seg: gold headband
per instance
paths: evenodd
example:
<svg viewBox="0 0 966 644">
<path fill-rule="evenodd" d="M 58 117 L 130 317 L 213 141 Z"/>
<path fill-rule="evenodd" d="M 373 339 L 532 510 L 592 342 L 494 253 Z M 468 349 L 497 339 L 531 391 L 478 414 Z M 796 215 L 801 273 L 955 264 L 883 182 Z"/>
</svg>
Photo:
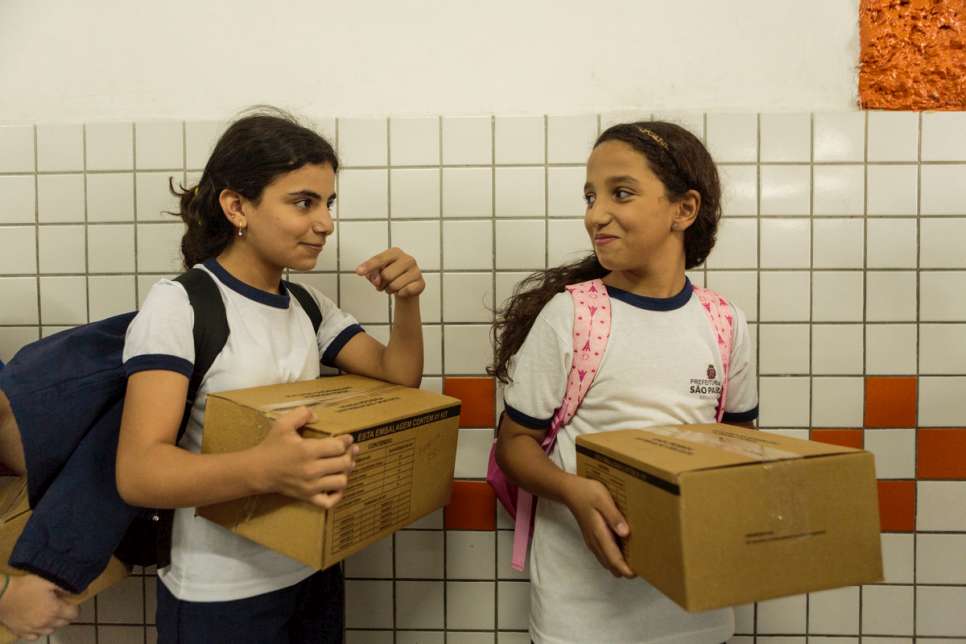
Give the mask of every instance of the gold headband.
<svg viewBox="0 0 966 644">
<path fill-rule="evenodd" d="M 641 126 L 636 126 L 636 129 L 642 134 L 650 138 L 667 152 L 670 152 L 668 144 L 664 140 L 664 139 L 650 129 L 639 127 Z"/>
</svg>

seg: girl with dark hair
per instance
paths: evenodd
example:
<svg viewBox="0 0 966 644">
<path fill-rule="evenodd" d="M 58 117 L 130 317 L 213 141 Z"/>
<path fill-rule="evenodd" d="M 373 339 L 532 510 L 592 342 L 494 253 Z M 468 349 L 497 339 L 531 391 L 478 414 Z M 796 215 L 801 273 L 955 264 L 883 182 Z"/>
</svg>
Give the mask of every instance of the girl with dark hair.
<svg viewBox="0 0 966 644">
<path fill-rule="evenodd" d="M 279 493 L 329 509 L 340 500 L 355 462 L 351 436 L 304 441 L 297 431 L 312 415 L 304 407 L 280 418 L 256 448 L 229 454 L 200 454 L 206 393 L 319 378 L 321 363 L 347 371 L 410 386 L 420 384 L 423 353 L 418 298 L 425 285 L 416 261 L 396 247 L 363 262 L 355 272 L 395 298 L 395 317 L 387 347 L 367 335 L 356 321 L 320 292 L 307 288 L 322 314 L 318 330 L 282 280 L 284 270 L 311 271 L 334 228 L 330 211 L 335 199 L 336 153 L 326 140 L 283 113 L 261 111 L 232 123 L 216 144 L 197 186 L 175 191 L 180 197 L 180 216 L 187 227 L 181 246 L 186 268 L 199 267 L 212 277 L 223 301 L 230 332 L 225 345 L 200 384 L 183 438 L 176 440 L 194 362 L 193 309 L 181 282 L 164 279 L 155 284 L 127 332 L 123 360 L 129 375 L 117 459 L 117 489 L 130 505 L 175 509 L 170 564 L 158 571 L 157 623 L 160 642 L 342 642 L 344 590 L 339 566 L 318 572 L 195 516 L 195 507 L 256 494 Z"/>
<path fill-rule="evenodd" d="M 715 421 L 725 372 L 717 338 L 685 272 L 704 263 L 713 246 L 720 213 L 720 187 L 717 169 L 703 144 L 687 130 L 666 122 L 639 122 L 612 126 L 598 138 L 587 164 L 585 225 L 595 252 L 580 261 L 533 274 L 518 287 L 495 323 L 496 362 L 491 372 L 504 383 L 505 408 L 495 449 L 496 461 L 510 480 L 542 500 L 537 505 L 530 559 L 531 593 L 531 637 L 537 644 L 650 642 L 699 644 L 724 642 L 735 632 L 731 609 L 689 615 L 643 579 L 636 578 L 621 555 L 618 539 L 629 536 L 630 529 L 604 485 L 576 475 L 575 437 L 592 432 Z M 610 337 L 591 386 L 570 421 L 560 427 L 549 455 L 540 447 L 563 400 L 574 355 L 575 305 L 565 286 L 600 278 L 610 300 Z M 729 313 L 734 321 L 724 422 L 751 424 L 757 416 L 757 396 L 747 324 L 743 313 L 731 305 Z"/>
</svg>

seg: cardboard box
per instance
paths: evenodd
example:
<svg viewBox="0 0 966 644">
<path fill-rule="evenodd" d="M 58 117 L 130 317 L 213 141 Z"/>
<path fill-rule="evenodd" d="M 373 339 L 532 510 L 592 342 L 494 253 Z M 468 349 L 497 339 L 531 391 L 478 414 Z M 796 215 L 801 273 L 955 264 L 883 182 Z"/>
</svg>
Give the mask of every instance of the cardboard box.
<svg viewBox="0 0 966 644">
<path fill-rule="evenodd" d="M 617 431 L 581 436 L 577 440 L 577 474 L 604 482 L 630 524 L 632 534 L 621 546 L 630 568 L 688 611 L 700 611 L 773 598 L 882 580 L 880 529 L 873 455 L 867 452 L 721 424 L 710 424 Z"/>
<path fill-rule="evenodd" d="M 454 473 L 460 406 L 460 400 L 432 392 L 400 386 L 359 376 L 344 375 L 303 382 L 208 394 L 203 445 L 204 453 L 223 453 L 252 447 L 261 441 L 275 418 L 289 410 L 305 404 L 318 418 L 303 428 L 303 437 L 316 438 L 351 434 L 360 450 L 343 499 L 330 511 L 279 494 L 262 495 L 200 508 L 199 514 L 245 537 L 317 569 L 324 569 L 448 503 Z"/>
<path fill-rule="evenodd" d="M 9 558 L 31 514 L 28 501 L 26 477 L 1 477 L 0 482 L 0 573 L 17 576 L 27 574 L 8 565 Z M 82 603 L 103 590 L 119 582 L 129 574 L 128 568 L 116 558 L 112 557 L 104 572 L 92 582 L 83 593 L 73 596 L 69 601 L 78 604 Z M 0 644 L 7 644 L 17 641 L 16 637 L 0 624 Z"/>
</svg>

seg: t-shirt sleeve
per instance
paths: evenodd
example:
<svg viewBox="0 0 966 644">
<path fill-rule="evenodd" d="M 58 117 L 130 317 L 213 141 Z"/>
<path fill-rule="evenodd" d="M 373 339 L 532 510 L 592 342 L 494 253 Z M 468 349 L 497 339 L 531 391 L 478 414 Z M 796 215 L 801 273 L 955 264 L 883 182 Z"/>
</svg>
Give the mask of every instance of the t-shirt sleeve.
<svg viewBox="0 0 966 644">
<path fill-rule="evenodd" d="M 757 381 L 754 367 L 751 341 L 745 314 L 740 308 L 732 305 L 734 313 L 734 342 L 732 348 L 729 382 L 723 422 L 751 422 L 758 418 L 758 402 Z"/>
<path fill-rule="evenodd" d="M 549 429 L 555 411 L 560 405 L 566 390 L 566 384 L 572 361 L 573 306 L 571 297 L 564 292 L 555 296 L 538 315 L 526 338 L 518 351 L 509 361 L 508 370 L 510 381 L 503 389 L 506 414 L 521 426 L 539 430 Z"/>
<path fill-rule="evenodd" d="M 318 304 L 321 312 L 322 320 L 317 336 L 319 353 L 322 364 L 331 367 L 335 367 L 335 359 L 344 346 L 356 335 L 365 332 L 363 328 L 353 316 L 340 309 L 332 300 L 310 285 L 304 285 Z"/>
<path fill-rule="evenodd" d="M 180 373 L 191 379 L 195 357 L 193 333 L 194 313 L 185 290 L 179 283 L 169 280 L 161 280 L 152 286 L 142 307 L 127 329 L 122 359 L 127 376 L 145 370 L 165 370 Z"/>
</svg>

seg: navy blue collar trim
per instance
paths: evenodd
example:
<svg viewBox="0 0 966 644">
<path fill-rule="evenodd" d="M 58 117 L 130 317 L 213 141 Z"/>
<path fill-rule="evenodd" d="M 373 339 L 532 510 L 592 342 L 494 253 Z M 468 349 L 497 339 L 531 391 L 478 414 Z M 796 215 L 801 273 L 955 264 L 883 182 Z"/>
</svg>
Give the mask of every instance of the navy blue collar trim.
<svg viewBox="0 0 966 644">
<path fill-rule="evenodd" d="M 608 296 L 638 308 L 655 311 L 669 311 L 678 309 L 687 304 L 691 297 L 693 290 L 693 285 L 687 277 L 685 285 L 679 293 L 669 298 L 657 298 L 639 295 L 611 286 L 607 286 Z"/>
<path fill-rule="evenodd" d="M 290 298 L 283 281 L 280 282 L 280 294 L 272 293 L 258 289 L 243 282 L 229 273 L 226 269 L 219 264 L 215 258 L 210 258 L 202 264 L 215 275 L 224 285 L 245 297 L 259 303 L 276 308 L 285 309 L 289 307 Z"/>
</svg>

